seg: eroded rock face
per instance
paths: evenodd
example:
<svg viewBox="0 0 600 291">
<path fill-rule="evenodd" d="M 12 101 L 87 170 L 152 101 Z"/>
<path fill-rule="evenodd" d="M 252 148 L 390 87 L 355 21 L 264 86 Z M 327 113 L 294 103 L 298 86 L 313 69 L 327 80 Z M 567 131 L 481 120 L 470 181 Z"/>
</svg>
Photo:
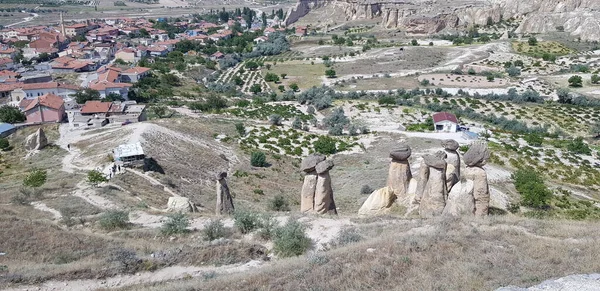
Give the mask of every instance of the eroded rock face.
<svg viewBox="0 0 600 291">
<path fill-rule="evenodd" d="M 461 164 L 460 161 L 460 157 L 457 151 L 459 144 L 455 140 L 450 139 L 442 141 L 442 145 L 444 148 L 446 155 L 447 155 L 445 160 L 447 164 L 446 173 L 446 180 L 447 188 L 450 193 L 452 187 L 460 181 L 460 168 Z"/>
<path fill-rule="evenodd" d="M 310 212 L 315 212 L 321 214 L 329 213 L 330 214 L 337 214 L 335 203 L 333 197 L 333 192 L 331 184 L 331 179 L 329 172 L 334 166 L 333 160 L 326 160 L 324 156 L 318 155 L 312 155 L 305 158 L 302 163 L 301 168 L 305 173 L 305 177 L 301 194 L 301 212 L 307 213 Z"/>
<path fill-rule="evenodd" d="M 335 5 L 337 10 L 343 11 L 346 16 L 346 20 L 381 18 L 382 27 L 394 29 L 399 28 L 409 33 L 418 34 L 432 34 L 437 33 L 445 29 L 464 28 L 474 25 L 486 25 L 489 18 L 494 23 L 511 18 L 521 19 L 522 23 L 516 31 L 518 33 L 542 33 L 556 30 L 560 25 L 567 32 L 574 36 L 579 36 L 583 40 L 596 40 L 600 38 L 600 1 L 594 0 L 492 0 L 414 0 L 410 1 L 398 0 L 345 0 L 339 1 L 299 0 L 296 6 L 289 10 L 285 23 L 289 25 L 313 10 L 329 5 Z"/>
<path fill-rule="evenodd" d="M 473 195 L 474 186 L 474 182 L 471 180 L 464 180 L 466 181 L 456 184 L 449 193 L 443 213 L 445 215 L 458 216 L 467 215 L 471 215 L 475 214 L 475 203 Z"/>
<path fill-rule="evenodd" d="M 464 154 L 463 159 L 467 167 L 476 167 L 474 166 L 480 167 L 484 165 L 490 157 L 490 153 L 488 148 L 486 144 L 481 142 L 476 142 L 470 146 L 468 151 Z"/>
<path fill-rule="evenodd" d="M 216 214 L 218 215 L 229 214 L 227 215 L 233 214 L 234 210 L 233 200 L 226 180 L 227 174 L 226 172 L 222 172 L 217 175 L 216 189 L 217 193 Z"/>
<path fill-rule="evenodd" d="M 190 202 L 189 198 L 183 197 L 169 197 L 167 205 L 167 210 L 173 212 L 195 212 L 196 208 L 194 204 Z"/>
<path fill-rule="evenodd" d="M 388 174 L 387 185 L 398 199 L 399 203 L 404 205 L 411 203 L 408 191 L 409 184 L 412 177 L 410 166 L 408 159 L 411 154 L 411 148 L 406 144 L 403 143 L 389 153 L 392 160 L 390 163 Z"/>
<path fill-rule="evenodd" d="M 28 136 L 25 140 L 25 148 L 28 150 L 40 150 L 47 146 L 48 145 L 48 141 L 44 132 L 40 127 L 36 132 Z"/>
<path fill-rule="evenodd" d="M 385 187 L 380 189 L 379 189 L 370 194 L 359 210 L 359 215 L 374 215 L 383 213 L 390 208 L 396 199 L 394 192 L 390 187 Z"/>
<path fill-rule="evenodd" d="M 446 182 L 446 178 L 445 169 L 446 171 L 445 153 L 441 152 L 437 152 L 436 154 L 423 156 L 424 163 L 429 169 L 429 173 L 422 195 L 419 208 L 419 215 L 423 217 L 429 217 L 441 215 L 446 204 L 447 193 Z"/>
</svg>

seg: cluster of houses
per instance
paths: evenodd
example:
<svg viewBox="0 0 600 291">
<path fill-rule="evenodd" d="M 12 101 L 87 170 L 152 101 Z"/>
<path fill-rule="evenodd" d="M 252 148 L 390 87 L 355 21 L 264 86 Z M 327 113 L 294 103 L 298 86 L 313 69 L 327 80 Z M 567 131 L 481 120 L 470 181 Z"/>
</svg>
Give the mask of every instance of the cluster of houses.
<svg viewBox="0 0 600 291">
<path fill-rule="evenodd" d="M 18 106 L 27 117 L 26 123 L 68 122 L 74 127 L 84 128 L 102 126 L 108 123 L 125 123 L 145 120 L 145 106 L 137 104 L 133 101 L 89 101 L 84 104 L 76 104 L 75 94 L 82 89 L 88 88 L 98 91 L 101 98 L 112 96 L 111 100 L 126 100 L 132 85 L 151 74 L 149 68 L 134 66 L 141 58 L 164 56 L 175 49 L 177 43 L 184 40 L 189 40 L 201 42 L 216 41 L 235 37 L 233 26 L 249 27 L 251 31 L 263 30 L 263 36 L 254 39 L 255 43 L 267 41 L 270 34 L 284 28 L 277 28 L 282 22 L 277 19 L 268 19 L 268 26 L 265 30 L 260 18 L 248 25 L 242 16 L 219 25 L 205 21 L 194 22 L 192 19 L 168 23 L 183 32 L 174 35 L 165 30 L 155 28 L 157 23 L 165 19 L 150 20 L 141 18 L 128 18 L 95 20 L 66 24 L 61 17 L 60 22 L 49 26 L 12 27 L 0 29 L 0 105 L 7 104 Z M 65 76 L 76 76 L 76 80 L 64 81 L 53 79 L 58 74 Z M 216 52 L 208 58 L 215 60 L 225 57 L 224 53 Z"/>
</svg>

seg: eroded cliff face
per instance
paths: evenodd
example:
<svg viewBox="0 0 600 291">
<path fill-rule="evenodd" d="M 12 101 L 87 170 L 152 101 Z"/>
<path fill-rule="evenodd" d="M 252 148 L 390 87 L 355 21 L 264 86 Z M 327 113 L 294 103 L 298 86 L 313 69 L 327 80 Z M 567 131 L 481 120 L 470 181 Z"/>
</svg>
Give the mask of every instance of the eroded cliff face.
<svg viewBox="0 0 600 291">
<path fill-rule="evenodd" d="M 600 36 L 600 0 L 380 0 L 299 0 L 298 4 L 288 12 L 287 24 L 291 24 L 311 10 L 328 5 L 335 5 L 337 9 L 344 11 L 347 20 L 381 18 L 381 25 L 386 28 L 400 29 L 413 34 L 433 34 L 448 28 L 467 27 L 474 24 L 485 25 L 489 17 L 495 22 L 513 17 L 522 20 L 518 33 L 540 33 L 554 31 L 560 26 L 573 35 L 578 36 L 583 40 L 598 40 Z"/>
</svg>

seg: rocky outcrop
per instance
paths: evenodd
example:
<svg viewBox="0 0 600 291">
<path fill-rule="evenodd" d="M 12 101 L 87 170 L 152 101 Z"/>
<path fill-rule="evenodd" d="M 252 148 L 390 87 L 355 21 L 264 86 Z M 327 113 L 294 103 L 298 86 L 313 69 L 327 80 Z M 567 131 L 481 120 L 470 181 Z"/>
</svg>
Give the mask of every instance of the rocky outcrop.
<svg viewBox="0 0 600 291">
<path fill-rule="evenodd" d="M 194 212 L 197 210 L 195 205 L 194 204 L 190 202 L 189 198 L 183 197 L 169 197 L 167 205 L 167 211 L 174 212 Z"/>
<path fill-rule="evenodd" d="M 25 140 L 25 145 L 24 145 L 27 150 L 40 150 L 44 148 L 44 147 L 48 145 L 48 141 L 44 132 L 40 127 L 36 132 L 28 136 Z"/>
<path fill-rule="evenodd" d="M 452 139 L 443 140 L 441 144 L 444 149 L 447 156 L 445 160 L 447 164 L 446 173 L 446 178 L 447 190 L 450 192 L 452 188 L 455 184 L 459 182 L 460 178 L 460 168 L 461 164 L 460 161 L 460 157 L 457 151 L 459 147 L 459 143 Z"/>
<path fill-rule="evenodd" d="M 216 210 L 217 215 L 229 214 L 233 214 L 234 210 L 233 200 L 226 180 L 227 174 L 226 172 L 222 172 L 216 175 L 216 181 L 217 179 L 216 186 L 217 195 Z"/>
<path fill-rule="evenodd" d="M 411 198 L 408 192 L 409 185 L 412 175 L 408 159 L 411 154 L 411 148 L 406 144 L 402 143 L 390 152 L 390 156 L 391 160 L 388 172 L 387 187 L 390 188 L 398 200 L 400 204 L 406 204 L 411 202 Z"/>
<path fill-rule="evenodd" d="M 384 213 L 391 207 L 396 199 L 396 195 L 394 195 L 394 191 L 389 187 L 385 187 L 374 191 L 367 199 L 360 208 L 358 212 L 359 215 L 374 215 Z"/>
<path fill-rule="evenodd" d="M 301 168 L 305 174 L 305 178 L 301 192 L 301 212 L 307 213 L 314 212 L 321 214 L 329 213 L 330 214 L 337 214 L 335 203 L 333 197 L 333 192 L 331 184 L 331 179 L 329 172 L 334 166 L 333 161 L 329 160 L 326 160 L 325 156 L 314 154 L 305 158 L 301 164 Z"/>
<path fill-rule="evenodd" d="M 472 214 L 479 216 L 487 216 L 490 202 L 490 193 L 487 179 L 487 175 L 483 167 L 489 158 L 490 154 L 486 144 L 482 142 L 476 142 L 470 146 L 469 150 L 464 155 L 464 161 L 467 166 L 463 176 L 464 178 L 459 184 L 455 185 L 449 195 L 446 207 L 443 214 L 455 215 Z"/>
<path fill-rule="evenodd" d="M 600 1 L 594 0 L 530 0 L 526 1 L 518 0 L 414 0 L 410 1 L 398 0 L 344 0 L 340 1 L 324 0 L 299 0 L 296 6 L 289 10 L 285 23 L 289 26 L 312 10 L 329 5 L 336 5 L 335 9 L 344 12 L 347 20 L 381 18 L 381 25 L 386 28 L 400 28 L 408 33 L 421 34 L 430 34 L 437 33 L 447 28 L 466 28 L 472 25 L 486 25 L 490 18 L 494 23 L 504 19 L 513 18 L 523 20 L 516 33 L 540 33 L 557 30 L 557 26 L 563 26 L 565 31 L 584 40 L 597 40 L 600 36 Z"/>
<path fill-rule="evenodd" d="M 426 177 L 418 177 L 426 182 L 423 190 L 419 208 L 419 215 L 423 217 L 429 217 L 441 215 L 446 204 L 447 193 L 446 182 L 446 164 L 445 159 L 447 155 L 443 152 L 440 151 L 433 155 L 429 154 L 424 156 L 423 159 L 424 163 L 428 168 L 429 175 Z"/>
</svg>

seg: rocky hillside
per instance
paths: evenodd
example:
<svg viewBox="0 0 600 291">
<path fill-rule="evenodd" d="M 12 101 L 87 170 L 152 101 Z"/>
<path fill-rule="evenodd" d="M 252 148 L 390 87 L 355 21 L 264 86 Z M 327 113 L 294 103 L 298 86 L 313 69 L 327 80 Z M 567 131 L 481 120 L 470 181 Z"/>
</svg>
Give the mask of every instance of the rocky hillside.
<svg viewBox="0 0 600 291">
<path fill-rule="evenodd" d="M 516 32 L 521 33 L 540 33 L 565 29 L 563 30 L 584 40 L 594 40 L 600 38 L 600 2 L 592 0 L 534 0 L 530 1 L 510 0 L 416 0 L 409 1 L 397 0 L 345 0 L 337 1 L 299 0 L 298 4 L 288 12 L 287 24 L 291 24 L 314 9 L 334 4 L 339 9 L 344 11 L 347 20 L 380 18 L 382 26 L 386 28 L 399 28 L 413 34 L 433 34 L 448 28 L 466 27 L 472 24 L 485 25 L 490 18 L 495 22 L 513 17 L 522 21 Z"/>
</svg>

